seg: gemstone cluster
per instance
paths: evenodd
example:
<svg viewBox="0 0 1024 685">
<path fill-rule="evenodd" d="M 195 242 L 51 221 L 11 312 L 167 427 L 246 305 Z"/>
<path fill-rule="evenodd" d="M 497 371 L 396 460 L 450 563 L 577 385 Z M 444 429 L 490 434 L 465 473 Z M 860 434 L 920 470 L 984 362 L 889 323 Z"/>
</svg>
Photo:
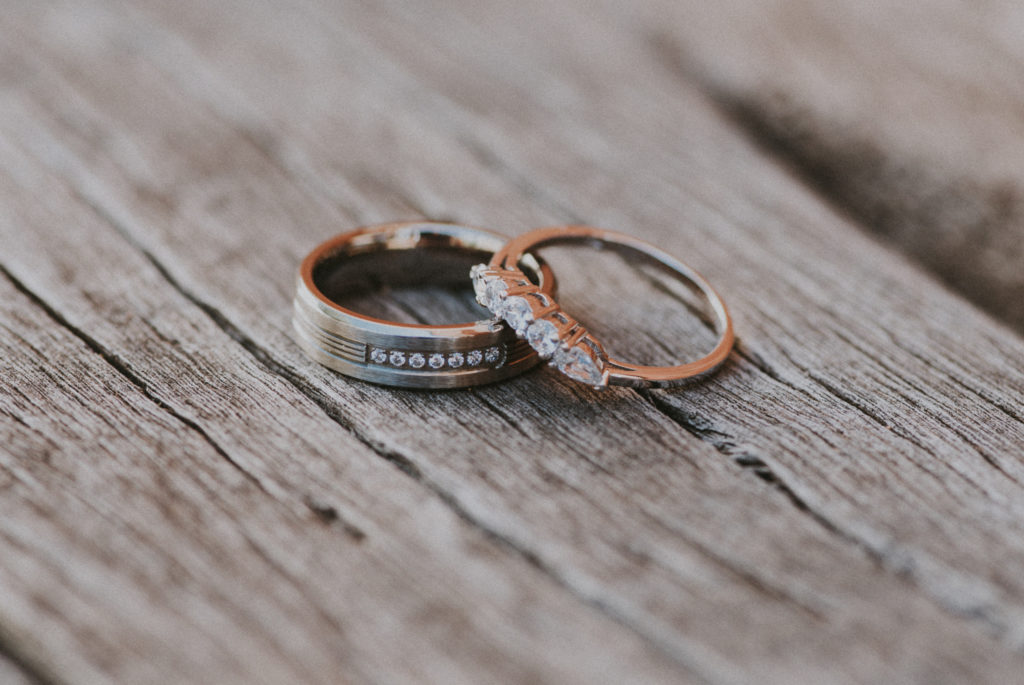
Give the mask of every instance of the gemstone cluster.
<svg viewBox="0 0 1024 685">
<path fill-rule="evenodd" d="M 501 270 L 480 264 L 473 267 L 470 273 L 477 302 L 488 309 L 495 318 L 504 320 L 520 339 L 525 339 L 541 358 L 546 359 L 561 372 L 573 379 L 597 387 L 607 386 L 608 374 L 603 363 L 606 357 L 601 347 L 580 324 L 563 313 L 557 305 L 519 272 Z"/>
<path fill-rule="evenodd" d="M 400 368 L 440 370 L 445 369 L 453 370 L 465 367 L 471 368 L 485 366 L 499 369 L 505 361 L 505 352 L 501 346 L 490 346 L 490 347 L 460 352 L 443 353 L 435 352 L 412 352 L 400 350 L 392 350 L 376 347 L 370 349 L 368 359 L 371 364 Z"/>
</svg>

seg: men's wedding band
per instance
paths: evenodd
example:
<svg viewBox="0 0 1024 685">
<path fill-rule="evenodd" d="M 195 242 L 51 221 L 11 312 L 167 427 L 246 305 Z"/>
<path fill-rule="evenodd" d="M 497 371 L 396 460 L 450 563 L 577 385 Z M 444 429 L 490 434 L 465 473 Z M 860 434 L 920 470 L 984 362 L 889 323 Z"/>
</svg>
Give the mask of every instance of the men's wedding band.
<svg viewBox="0 0 1024 685">
<path fill-rule="evenodd" d="M 316 247 L 300 265 L 295 299 L 293 323 L 299 346 L 314 360 L 345 375 L 380 384 L 416 388 L 454 388 L 494 382 L 514 376 L 536 365 L 540 360 L 535 351 L 502 322 L 482 317 L 479 321 L 446 325 L 410 324 L 384 320 L 349 310 L 324 293 L 367 285 L 346 281 L 346 268 L 359 256 L 375 253 L 383 271 L 398 251 L 429 250 L 455 252 L 468 258 L 488 259 L 506 243 L 506 238 L 483 229 L 452 224 L 428 222 L 402 222 L 362 228 L 336 236 Z M 551 296 L 555 282 L 548 265 L 525 253 L 515 260 L 519 277 L 510 281 L 519 287 L 529 285 L 545 296 Z M 373 274 L 375 280 L 388 274 Z M 408 268 L 397 264 L 394 269 Z"/>
</svg>

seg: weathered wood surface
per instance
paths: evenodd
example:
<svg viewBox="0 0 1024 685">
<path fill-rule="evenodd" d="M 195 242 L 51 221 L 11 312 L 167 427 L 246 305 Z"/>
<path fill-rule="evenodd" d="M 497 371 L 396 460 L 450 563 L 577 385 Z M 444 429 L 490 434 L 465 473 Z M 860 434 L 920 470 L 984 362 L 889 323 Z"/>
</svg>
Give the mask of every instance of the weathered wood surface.
<svg viewBox="0 0 1024 685">
<path fill-rule="evenodd" d="M 1024 332 L 1024 6 L 1011 0 L 978 3 L 968 8 L 956 0 L 900 3 L 781 0 L 759 3 L 755 12 L 746 0 L 709 3 L 657 1 L 640 4 L 628 19 L 636 32 L 649 37 L 654 52 L 685 81 L 697 83 L 759 144 L 790 165 L 827 203 L 898 245 L 974 301 Z"/>
<path fill-rule="evenodd" d="M 1024 341 L 901 255 L 865 236 L 855 193 L 841 214 L 783 160 L 754 143 L 715 89 L 743 94 L 747 43 L 713 39 L 664 2 L 634 14 L 567 3 L 183 2 L 22 2 L 1 14 L 0 257 L 3 443 L 0 449 L 0 643 L 14 673 L 42 682 L 1019 682 L 1024 668 Z M 718 285 L 735 312 L 741 344 L 729 365 L 709 383 L 671 392 L 589 391 L 542 370 L 500 386 L 448 393 L 393 391 L 343 379 L 308 362 L 289 339 L 290 296 L 296 262 L 318 240 L 353 225 L 418 216 L 449 218 L 515 232 L 540 224 L 580 220 L 636 233 L 686 257 Z M 648 330 L 634 340 L 611 293 L 643 290 L 632 272 L 604 259 L 601 279 L 588 278 L 573 254 L 556 256 L 568 303 L 596 317 L 611 347 L 655 356 L 707 339 L 700 325 L 664 315 L 672 295 L 656 291 L 634 319 Z M 862 106 L 861 135 L 815 154 L 838 159 L 849 140 L 882 143 L 895 134 Z M 724 76 L 682 79 L 677 54 L 714 63 L 737 55 Z M 932 146 L 883 146 L 895 162 L 912 169 Z M 992 179 L 967 162 L 956 172 L 982 187 Z M 985 38 L 948 28 L 949 38 L 980 45 Z M 724 27 L 732 15 L 717 9 L 700 19 Z M 902 247 L 931 265 L 919 240 Z M 816 90 L 805 83 L 797 92 L 816 105 Z M 1012 277 L 991 284 L 1012 293 Z"/>
</svg>

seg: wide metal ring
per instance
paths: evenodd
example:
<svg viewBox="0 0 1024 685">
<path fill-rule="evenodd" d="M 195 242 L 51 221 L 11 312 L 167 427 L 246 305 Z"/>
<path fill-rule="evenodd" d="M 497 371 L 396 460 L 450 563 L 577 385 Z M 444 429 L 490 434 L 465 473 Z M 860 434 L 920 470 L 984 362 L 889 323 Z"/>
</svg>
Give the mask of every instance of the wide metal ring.
<svg viewBox="0 0 1024 685">
<path fill-rule="evenodd" d="M 537 229 L 517 237 L 495 253 L 488 265 L 481 264 L 472 268 L 471 273 L 478 302 L 489 308 L 497 320 L 504 320 L 544 358 L 550 358 L 554 366 L 573 379 L 600 388 L 610 384 L 637 387 L 670 387 L 715 370 L 728 356 L 734 344 L 733 324 L 725 304 L 708 282 L 689 266 L 649 244 L 628 235 L 587 226 L 572 225 Z M 716 344 L 708 354 L 696 361 L 674 366 L 643 366 L 609 358 L 601 344 L 579 322 L 562 311 L 551 295 L 523 282 L 523 274 L 517 265 L 523 254 L 538 247 L 557 243 L 594 241 L 614 248 L 641 253 L 671 274 L 699 290 L 709 303 L 715 319 Z"/>
<path fill-rule="evenodd" d="M 342 374 L 379 384 L 417 388 L 455 388 L 494 382 L 523 372 L 540 362 L 538 355 L 503 323 L 485 319 L 475 322 L 440 325 L 399 323 L 361 314 L 341 306 L 324 294 L 325 279 L 337 278 L 356 255 L 425 249 L 450 250 L 486 260 L 506 243 L 507 238 L 483 229 L 445 223 L 423 222 L 401 222 L 361 228 L 331 238 L 314 249 L 302 262 L 298 277 L 293 320 L 297 343 L 312 359 Z M 522 284 L 533 283 L 539 292 L 551 294 L 555 281 L 547 265 L 527 254 L 520 260 Z"/>
</svg>

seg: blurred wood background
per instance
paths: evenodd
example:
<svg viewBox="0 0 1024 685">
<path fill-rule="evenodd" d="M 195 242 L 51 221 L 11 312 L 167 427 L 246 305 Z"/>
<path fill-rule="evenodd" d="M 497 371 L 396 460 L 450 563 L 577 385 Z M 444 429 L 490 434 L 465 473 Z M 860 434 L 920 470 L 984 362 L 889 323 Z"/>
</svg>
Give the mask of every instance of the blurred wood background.
<svg viewBox="0 0 1024 685">
<path fill-rule="evenodd" d="M 1016 683 L 1024 680 L 1024 4 L 1008 1 L 829 2 L 825 0 L 588 2 L 241 0 L 8 0 L 0 14 L 0 683 Z M 324 237 L 363 224 L 422 217 L 487 226 L 509 234 L 560 222 L 590 223 L 644 236 L 704 271 L 733 308 L 740 343 L 730 363 L 709 382 L 674 391 L 589 390 L 542 369 L 502 385 L 445 393 L 397 391 L 348 380 L 307 361 L 290 339 L 290 302 L 298 260 Z M 608 325 L 602 336 L 623 353 L 692 352 L 707 333 L 631 296 L 625 266 L 590 281 L 572 253 L 558 268 L 571 300 Z M 631 300 L 637 326 L 614 325 Z"/>
</svg>

